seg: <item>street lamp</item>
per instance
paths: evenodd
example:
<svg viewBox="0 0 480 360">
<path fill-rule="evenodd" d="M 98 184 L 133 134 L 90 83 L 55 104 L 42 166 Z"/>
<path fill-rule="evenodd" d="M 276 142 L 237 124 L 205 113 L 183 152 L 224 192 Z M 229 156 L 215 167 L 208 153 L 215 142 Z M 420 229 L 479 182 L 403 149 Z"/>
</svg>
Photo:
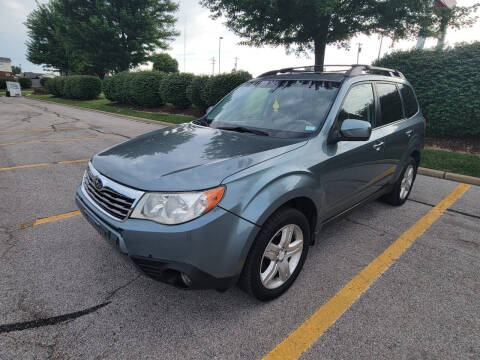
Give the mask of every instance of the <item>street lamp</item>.
<svg viewBox="0 0 480 360">
<path fill-rule="evenodd" d="M 358 47 L 357 58 L 357 64 L 359 64 L 360 52 L 361 54 L 362 48 L 362 43 L 358 43 Z"/>
<path fill-rule="evenodd" d="M 224 37 L 219 37 L 219 49 L 218 66 L 218 72 L 220 75 L 221 71 L 221 41 L 223 38 Z"/>
</svg>

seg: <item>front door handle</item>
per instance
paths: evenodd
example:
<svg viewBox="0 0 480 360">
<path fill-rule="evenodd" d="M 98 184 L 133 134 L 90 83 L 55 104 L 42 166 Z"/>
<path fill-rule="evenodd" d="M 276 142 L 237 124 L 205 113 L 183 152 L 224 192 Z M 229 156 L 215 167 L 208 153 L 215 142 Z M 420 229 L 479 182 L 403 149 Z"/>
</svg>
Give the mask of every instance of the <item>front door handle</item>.
<svg viewBox="0 0 480 360">
<path fill-rule="evenodd" d="M 404 133 L 409 137 L 411 137 L 414 132 L 413 130 L 409 130 Z"/>
<path fill-rule="evenodd" d="M 380 142 L 375 144 L 374 143 L 373 147 L 376 151 L 380 151 L 385 144 L 384 142 Z"/>
</svg>

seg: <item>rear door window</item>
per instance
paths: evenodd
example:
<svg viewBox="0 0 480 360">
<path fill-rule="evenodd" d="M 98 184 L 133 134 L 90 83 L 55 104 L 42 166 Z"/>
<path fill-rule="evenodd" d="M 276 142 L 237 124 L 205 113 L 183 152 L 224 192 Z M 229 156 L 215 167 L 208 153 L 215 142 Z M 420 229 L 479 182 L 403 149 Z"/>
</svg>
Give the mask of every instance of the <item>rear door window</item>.
<svg viewBox="0 0 480 360">
<path fill-rule="evenodd" d="M 402 102 L 400 95 L 395 84 L 385 83 L 376 83 L 377 91 L 380 104 L 381 112 L 381 119 L 380 125 L 386 125 L 402 119 L 404 118 Z"/>
<path fill-rule="evenodd" d="M 418 104 L 413 90 L 410 86 L 402 84 L 399 87 L 403 100 L 405 109 L 405 114 L 407 118 L 410 118 L 415 115 L 418 111 Z"/>
<path fill-rule="evenodd" d="M 373 128 L 375 121 L 375 100 L 371 83 L 365 83 L 353 86 L 346 97 L 338 117 L 338 123 L 340 127 L 345 119 L 354 119 L 366 121 L 371 123 Z"/>
</svg>

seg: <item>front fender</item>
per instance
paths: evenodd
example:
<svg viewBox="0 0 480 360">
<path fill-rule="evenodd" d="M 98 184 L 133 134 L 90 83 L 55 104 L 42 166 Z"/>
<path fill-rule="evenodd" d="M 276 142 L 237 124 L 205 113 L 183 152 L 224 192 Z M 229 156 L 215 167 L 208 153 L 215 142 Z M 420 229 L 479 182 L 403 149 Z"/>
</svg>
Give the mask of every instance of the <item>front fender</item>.
<svg viewBox="0 0 480 360">
<path fill-rule="evenodd" d="M 221 204 L 224 209 L 233 213 L 256 225 L 261 226 L 276 210 L 289 201 L 301 197 L 305 197 L 313 201 L 317 209 L 317 214 L 320 214 L 321 202 L 324 197 L 319 183 L 310 172 L 291 171 L 269 179 L 262 178 L 266 171 L 250 175 L 227 184 L 227 191 L 229 195 Z"/>
<path fill-rule="evenodd" d="M 264 223 L 276 210 L 289 201 L 301 197 L 306 197 L 310 199 L 314 202 L 317 209 L 317 214 L 319 214 L 320 202 L 323 197 L 320 189 L 312 174 L 305 172 L 291 172 L 275 177 L 269 179 L 265 179 L 268 173 L 271 173 L 272 169 L 245 175 L 226 184 L 227 188 L 226 194 L 219 206 L 256 225 L 244 245 L 239 258 L 238 268 L 242 269 L 251 247 L 261 227 Z M 320 223 L 317 218 L 317 224 Z"/>
</svg>

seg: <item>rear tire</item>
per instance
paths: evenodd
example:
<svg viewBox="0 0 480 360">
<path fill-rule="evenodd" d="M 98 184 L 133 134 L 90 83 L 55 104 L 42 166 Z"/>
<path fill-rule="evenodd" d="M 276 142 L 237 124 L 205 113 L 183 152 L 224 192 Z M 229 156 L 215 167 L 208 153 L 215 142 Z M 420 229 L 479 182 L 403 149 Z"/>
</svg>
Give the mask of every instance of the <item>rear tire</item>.
<svg viewBox="0 0 480 360">
<path fill-rule="evenodd" d="M 279 297 L 292 285 L 302 268 L 307 255 L 310 242 L 310 227 L 306 216 L 301 212 L 292 208 L 283 208 L 276 212 L 267 220 L 258 234 L 254 243 L 251 248 L 238 283 L 239 287 L 262 301 L 267 301 Z"/>
<path fill-rule="evenodd" d="M 382 197 L 382 200 L 392 205 L 396 206 L 400 206 L 404 204 L 408 198 L 411 192 L 416 177 L 418 165 L 414 158 L 410 157 L 407 162 L 399 178 L 395 184 L 392 191 Z"/>
</svg>

